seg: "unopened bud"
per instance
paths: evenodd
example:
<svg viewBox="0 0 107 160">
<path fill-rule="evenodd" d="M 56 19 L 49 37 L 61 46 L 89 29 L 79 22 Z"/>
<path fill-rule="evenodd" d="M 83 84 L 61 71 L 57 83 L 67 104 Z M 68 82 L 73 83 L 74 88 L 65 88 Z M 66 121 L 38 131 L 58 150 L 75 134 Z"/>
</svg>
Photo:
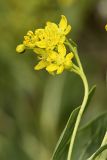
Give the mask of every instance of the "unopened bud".
<svg viewBox="0 0 107 160">
<path fill-rule="evenodd" d="M 16 48 L 16 52 L 21 53 L 23 53 L 25 50 L 25 46 L 22 44 L 18 45 Z"/>
<path fill-rule="evenodd" d="M 107 31 L 107 23 L 105 26 L 105 30 Z"/>
</svg>

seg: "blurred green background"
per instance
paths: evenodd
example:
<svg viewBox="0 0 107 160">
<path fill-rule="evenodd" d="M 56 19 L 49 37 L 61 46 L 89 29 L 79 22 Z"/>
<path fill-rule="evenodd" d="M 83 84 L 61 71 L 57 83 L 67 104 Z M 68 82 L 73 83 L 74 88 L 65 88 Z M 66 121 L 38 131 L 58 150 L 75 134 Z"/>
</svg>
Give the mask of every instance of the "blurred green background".
<svg viewBox="0 0 107 160">
<path fill-rule="evenodd" d="M 83 97 L 83 86 L 81 80 L 75 75 L 65 71 L 62 75 L 56 76 L 52 76 L 44 71 L 34 71 L 33 67 L 36 63 L 36 58 L 35 54 L 29 51 L 22 55 L 18 55 L 15 50 L 16 46 L 22 42 L 24 36 L 28 30 L 33 30 L 36 28 L 43 27 L 47 21 L 59 22 L 61 14 L 65 15 L 72 26 L 72 31 L 69 37 L 71 37 L 78 45 L 79 54 L 89 81 L 90 86 L 96 83 L 97 87 L 95 95 L 83 119 L 82 125 L 83 124 L 99 115 L 107 110 L 107 96 L 106 92 L 107 78 L 107 33 L 104 28 L 104 27 L 107 22 L 107 0 L 32 0 L 28 1 L 24 0 L 5 0 L 0 2 L 0 38 L 1 36 L 0 45 L 0 160 L 49 160 L 59 136 L 66 123 L 69 116 L 72 110 L 79 105 L 80 105 Z"/>
</svg>

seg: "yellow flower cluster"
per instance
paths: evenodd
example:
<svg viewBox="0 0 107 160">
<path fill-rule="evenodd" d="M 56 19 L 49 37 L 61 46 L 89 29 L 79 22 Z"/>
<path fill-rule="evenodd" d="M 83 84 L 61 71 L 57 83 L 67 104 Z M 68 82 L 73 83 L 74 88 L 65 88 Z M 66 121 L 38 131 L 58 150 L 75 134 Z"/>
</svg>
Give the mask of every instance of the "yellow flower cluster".
<svg viewBox="0 0 107 160">
<path fill-rule="evenodd" d="M 20 53 L 24 52 L 27 49 L 33 49 L 33 51 L 37 54 L 38 58 L 40 61 L 34 68 L 35 70 L 39 70 L 45 68 L 46 68 L 47 71 L 52 74 L 57 73 L 55 74 L 60 74 L 62 73 L 64 69 L 70 69 L 72 66 L 72 62 L 73 54 L 72 52 L 67 54 L 66 48 L 64 43 L 66 39 L 66 35 L 70 32 L 71 28 L 71 26 L 69 25 L 67 25 L 67 20 L 65 16 L 63 14 L 58 25 L 54 23 L 51 22 L 47 22 L 46 25 L 44 29 L 36 29 L 34 33 L 32 31 L 28 31 L 27 35 L 23 37 L 25 38 L 24 39 L 23 44 L 18 45 L 16 49 L 17 52 Z"/>
</svg>

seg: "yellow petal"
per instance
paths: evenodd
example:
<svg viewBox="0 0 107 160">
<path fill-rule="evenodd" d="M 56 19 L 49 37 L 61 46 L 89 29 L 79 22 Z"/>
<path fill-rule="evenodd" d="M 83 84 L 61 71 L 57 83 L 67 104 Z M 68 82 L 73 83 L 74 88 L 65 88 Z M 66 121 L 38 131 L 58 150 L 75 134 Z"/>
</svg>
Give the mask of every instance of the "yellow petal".
<svg viewBox="0 0 107 160">
<path fill-rule="evenodd" d="M 72 66 L 72 61 L 67 61 L 64 63 L 65 69 L 70 69 Z"/>
<path fill-rule="evenodd" d="M 50 22 L 48 22 L 47 21 L 46 26 L 45 28 L 49 29 L 58 30 L 58 26 L 54 23 Z"/>
<path fill-rule="evenodd" d="M 64 68 L 64 66 L 62 65 L 58 67 L 56 74 L 61 74 L 63 72 Z"/>
<path fill-rule="evenodd" d="M 46 69 L 48 72 L 52 72 L 56 70 L 57 70 L 58 66 L 58 65 L 55 64 L 51 64 L 47 66 Z"/>
<path fill-rule="evenodd" d="M 66 39 L 65 35 L 62 35 L 59 40 L 59 43 L 62 43 L 60 44 L 64 43 L 65 39 Z"/>
<path fill-rule="evenodd" d="M 53 72 L 49 72 L 49 71 L 47 72 L 53 76 L 56 74 Z"/>
<path fill-rule="evenodd" d="M 41 54 L 39 55 L 46 54 L 46 51 L 44 49 L 38 48 L 34 48 L 34 50 L 33 51 L 37 54 Z"/>
<path fill-rule="evenodd" d="M 35 34 L 40 35 L 38 34 L 43 34 L 44 33 L 44 29 L 36 29 L 35 32 Z"/>
<path fill-rule="evenodd" d="M 65 36 L 66 35 L 70 32 L 71 28 L 71 27 L 72 26 L 68 25 L 64 32 Z"/>
<path fill-rule="evenodd" d="M 72 52 L 66 55 L 66 59 L 67 61 L 72 59 L 74 56 L 74 54 Z"/>
<path fill-rule="evenodd" d="M 58 47 L 58 53 L 62 55 L 63 56 L 67 55 L 66 54 L 66 49 L 64 44 L 59 44 Z"/>
<path fill-rule="evenodd" d="M 49 56 L 49 57 L 52 61 L 56 61 L 57 57 L 57 55 L 58 53 L 54 51 L 51 51 L 47 52 Z"/>
<path fill-rule="evenodd" d="M 38 39 L 43 40 L 46 35 L 45 34 L 45 30 L 43 29 L 37 29 L 36 28 L 35 33 L 36 40 L 40 40 Z"/>
<path fill-rule="evenodd" d="M 42 48 L 46 48 L 46 42 L 44 41 L 38 41 L 40 42 L 36 42 L 35 45 L 38 47 Z"/>
<path fill-rule="evenodd" d="M 66 69 L 68 69 L 72 67 L 72 61 L 71 60 L 73 57 L 74 56 L 72 52 L 68 54 L 66 55 L 68 56 L 66 56 L 64 64 Z"/>
<path fill-rule="evenodd" d="M 43 61 L 40 61 L 34 68 L 35 70 L 39 70 L 45 68 L 47 66 L 47 62 Z"/>
<path fill-rule="evenodd" d="M 62 14 L 61 19 L 59 24 L 59 28 L 63 30 L 64 31 L 66 29 L 67 25 L 67 20 L 65 16 L 63 15 Z"/>
</svg>

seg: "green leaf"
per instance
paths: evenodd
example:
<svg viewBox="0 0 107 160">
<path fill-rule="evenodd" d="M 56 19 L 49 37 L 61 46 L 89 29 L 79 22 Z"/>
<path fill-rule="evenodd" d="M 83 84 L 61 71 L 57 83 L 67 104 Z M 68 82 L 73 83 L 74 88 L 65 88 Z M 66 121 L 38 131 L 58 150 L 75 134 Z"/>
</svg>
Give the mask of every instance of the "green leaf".
<svg viewBox="0 0 107 160">
<path fill-rule="evenodd" d="M 94 152 L 100 148 L 102 140 L 104 136 L 107 129 L 107 113 L 104 113 L 104 114 L 100 116 L 84 127 L 78 131 L 78 132 L 74 146 L 73 155 L 73 160 L 85 160 L 91 156 Z"/>
<path fill-rule="evenodd" d="M 107 153 L 107 144 L 101 147 L 93 154 L 94 155 L 87 159 L 87 160 L 107 160 L 107 156 L 105 157 L 103 156 L 103 154 L 102 154 L 106 150 Z M 101 154 L 102 154 L 102 155 Z M 101 155 L 101 156 L 100 155 Z M 99 157 L 100 156 L 100 157 Z M 99 159 L 100 158 L 100 159 Z"/>
<path fill-rule="evenodd" d="M 73 111 L 70 116 L 66 125 L 59 139 L 53 154 L 52 159 L 53 160 L 65 160 L 67 156 L 68 149 L 70 137 L 71 137 L 74 127 L 77 117 L 78 113 L 79 113 L 80 107 L 79 107 L 74 110 Z M 95 91 L 96 87 L 97 86 L 93 86 L 90 91 L 89 94 L 88 103 L 87 101 L 86 109 L 89 104 L 89 102 L 90 102 L 93 95 Z"/>
<path fill-rule="evenodd" d="M 107 160 L 107 131 L 104 137 L 103 141 L 100 148 L 87 160 Z"/>
</svg>

